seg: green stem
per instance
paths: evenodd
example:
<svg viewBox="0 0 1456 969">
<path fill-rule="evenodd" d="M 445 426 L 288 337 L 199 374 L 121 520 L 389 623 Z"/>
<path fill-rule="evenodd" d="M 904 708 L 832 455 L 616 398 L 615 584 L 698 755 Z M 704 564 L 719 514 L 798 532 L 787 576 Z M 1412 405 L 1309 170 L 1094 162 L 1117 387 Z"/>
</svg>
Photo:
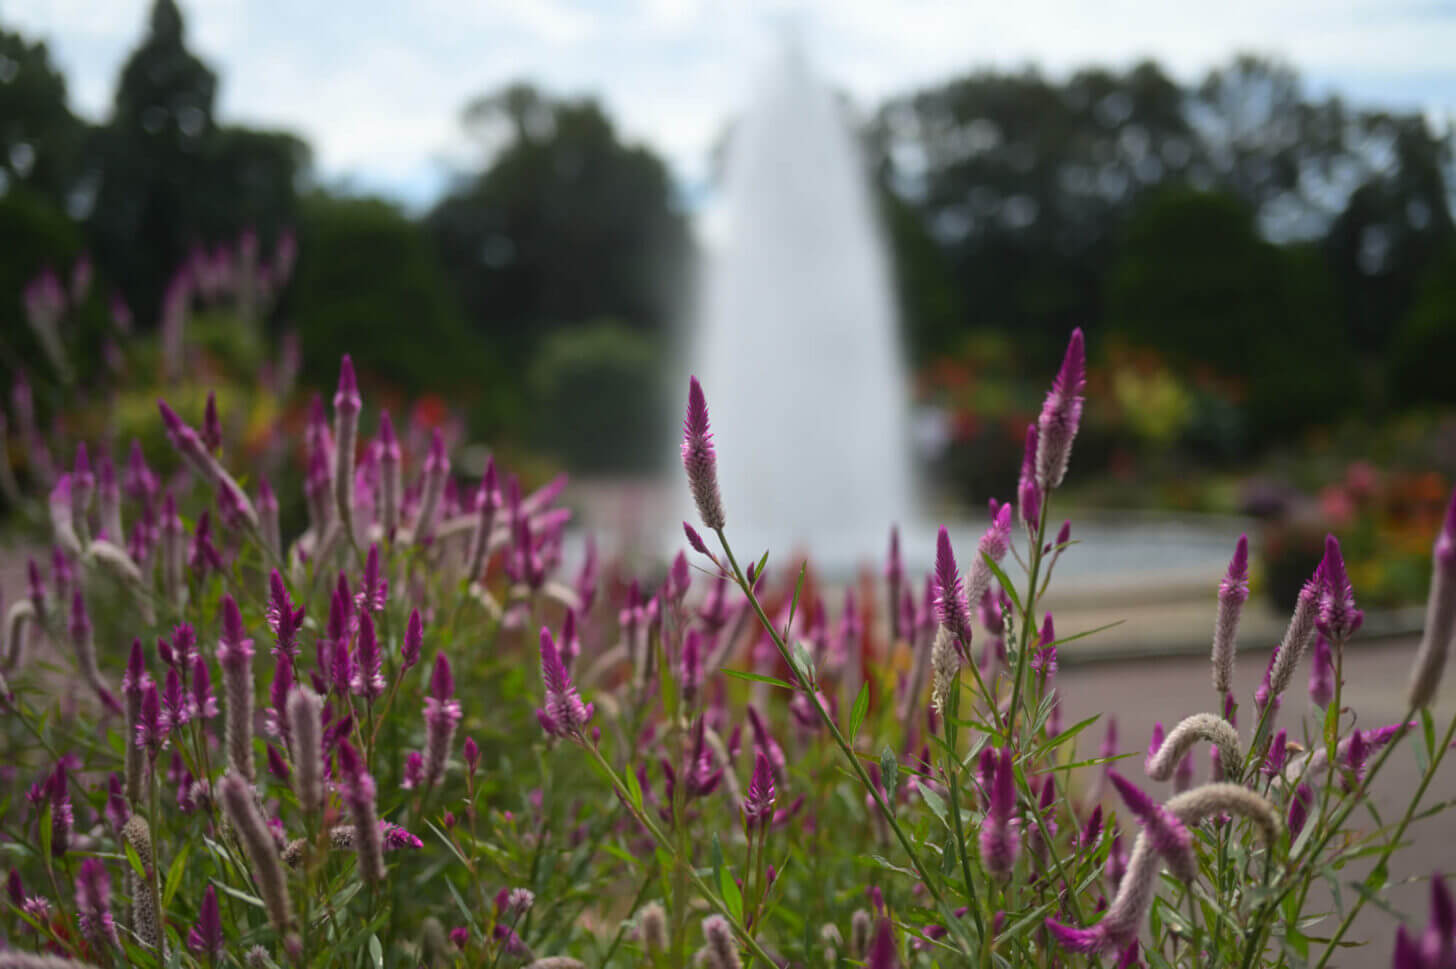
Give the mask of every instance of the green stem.
<svg viewBox="0 0 1456 969">
<path fill-rule="evenodd" d="M 947 904 L 936 883 L 887 803 L 879 786 L 873 783 L 862 764 L 821 702 L 818 692 L 797 665 L 773 623 L 767 616 L 736 560 L 724 531 L 719 527 L 715 532 L 727 558 L 735 579 L 780 655 L 790 669 L 797 683 L 804 691 L 864 789 L 869 792 L 944 917 L 949 930 L 961 937 L 961 942 L 969 944 L 971 940 L 963 937 L 961 924 Z"/>
</svg>

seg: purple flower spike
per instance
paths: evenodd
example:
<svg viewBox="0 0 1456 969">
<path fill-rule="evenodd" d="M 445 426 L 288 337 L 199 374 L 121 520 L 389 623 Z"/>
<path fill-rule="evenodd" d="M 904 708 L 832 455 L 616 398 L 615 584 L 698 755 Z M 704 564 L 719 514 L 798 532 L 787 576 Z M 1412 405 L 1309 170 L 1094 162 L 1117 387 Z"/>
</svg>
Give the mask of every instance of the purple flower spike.
<svg viewBox="0 0 1456 969">
<path fill-rule="evenodd" d="M 145 749 L 154 760 L 159 752 L 166 744 L 168 725 L 162 714 L 162 704 L 155 683 L 148 682 L 143 692 L 134 742 L 140 748 Z"/>
<path fill-rule="evenodd" d="M 1334 671 L 1332 651 L 1329 642 L 1322 633 L 1316 637 L 1309 680 L 1309 694 L 1312 702 L 1324 709 L 1332 699 L 1334 692 Z"/>
<path fill-rule="evenodd" d="M 1291 799 L 1288 811 L 1288 825 L 1292 841 L 1298 838 L 1306 823 L 1314 802 L 1314 794 L 1312 788 L 1307 784 L 1300 784 Z"/>
<path fill-rule="evenodd" d="M 1045 400 L 1038 422 L 1038 444 L 1036 456 L 1036 480 L 1041 489 L 1050 490 L 1060 486 L 1067 470 L 1073 441 L 1077 433 L 1082 413 L 1086 371 L 1085 345 L 1081 328 L 1076 328 L 1072 333 L 1061 367 Z"/>
<path fill-rule="evenodd" d="M 1023 460 L 1018 481 L 1018 511 L 1021 519 L 1034 538 L 1040 519 L 1042 492 L 1036 473 L 1036 465 L 1039 438 L 1037 424 L 1030 424 L 1027 428 Z"/>
<path fill-rule="evenodd" d="M 1220 584 L 1217 615 L 1212 648 L 1213 682 L 1216 693 L 1225 694 L 1231 689 L 1237 628 L 1242 608 L 1249 595 L 1248 572 L 1248 543 L 1246 535 L 1241 535 L 1225 576 Z"/>
<path fill-rule="evenodd" d="M 274 655 L 293 659 L 298 654 L 297 634 L 302 625 L 305 611 L 301 608 L 295 609 L 283 578 L 275 568 L 270 575 L 270 596 L 266 612 L 266 619 L 275 636 Z"/>
<path fill-rule="evenodd" d="M 1430 923 L 1421 940 L 1420 947 L 1427 966 L 1437 969 L 1447 969 L 1456 964 L 1456 907 L 1443 877 L 1436 873 L 1431 880 Z"/>
<path fill-rule="evenodd" d="M 964 656 L 972 640 L 972 630 L 970 612 L 947 529 L 943 525 L 938 531 L 936 564 L 934 573 L 936 614 L 939 621 L 956 639 L 958 648 Z"/>
<path fill-rule="evenodd" d="M 695 551 L 710 558 L 713 557 L 702 537 L 692 525 L 684 520 L 683 525 L 685 536 L 691 548 Z"/>
<path fill-rule="evenodd" d="M 423 638 L 422 620 L 418 609 L 413 609 L 410 615 L 401 648 L 401 658 L 403 671 L 413 668 L 419 661 Z"/>
<path fill-rule="evenodd" d="M 1155 802 L 1145 792 L 1113 770 L 1108 776 L 1131 812 L 1138 818 L 1151 841 L 1152 846 L 1164 859 L 1175 875 L 1186 883 L 1191 883 L 1197 876 L 1197 864 L 1193 849 L 1192 835 L 1184 824 L 1165 807 Z"/>
<path fill-rule="evenodd" d="M 988 872 L 1001 879 L 1008 878 L 1015 863 L 1018 844 L 1014 836 L 1012 816 L 1015 808 L 1015 795 L 1012 754 L 1009 747 L 998 752 L 988 748 L 982 760 L 983 784 L 988 784 L 987 797 L 988 802 L 987 815 L 980 832 L 980 849 L 983 862 Z"/>
<path fill-rule="evenodd" d="M 227 709 L 226 726 L 226 741 L 230 767 L 251 784 L 255 774 L 252 748 L 253 714 L 253 685 L 252 671 L 253 641 L 245 636 L 239 607 L 231 595 L 224 595 L 221 606 L 222 628 L 216 655 L 221 667 Z"/>
<path fill-rule="evenodd" d="M 373 621 L 368 612 L 362 612 L 360 616 L 355 667 L 352 673 L 350 685 L 354 694 L 363 696 L 370 700 L 376 700 L 384 694 L 385 683 L 382 671 L 382 657 L 377 640 Z"/>
<path fill-rule="evenodd" d="M 558 737 L 582 738 L 582 731 L 591 718 L 592 706 L 582 702 L 560 658 L 549 629 L 543 626 L 540 635 L 540 662 L 545 691 L 543 707 L 537 711 L 538 719 L 548 734 Z"/>
<path fill-rule="evenodd" d="M 83 861 L 75 882 L 78 922 L 82 935 L 95 946 L 102 947 L 119 945 L 119 938 L 110 905 L 110 879 L 103 862 L 94 856 Z"/>
<path fill-rule="evenodd" d="M 694 375 L 690 380 L 688 404 L 683 426 L 684 432 L 681 453 L 691 492 L 704 526 L 712 530 L 721 529 L 725 523 L 725 516 L 717 479 L 715 453 L 705 397 L 699 381 Z"/>
<path fill-rule="evenodd" d="M 1363 620 L 1363 612 L 1356 607 L 1353 590 L 1346 569 L 1338 540 L 1332 535 L 1327 535 L 1325 541 L 1325 554 L 1321 564 L 1323 587 L 1320 600 L 1317 628 L 1334 642 L 1341 644 L 1358 630 Z"/>
<path fill-rule="evenodd" d="M 201 436 L 204 444 L 209 451 L 215 454 L 221 449 L 223 433 L 217 407 L 215 391 L 209 391 L 205 407 Z"/>
<path fill-rule="evenodd" d="M 335 395 L 333 399 L 333 405 L 336 411 L 350 411 L 356 414 L 362 407 L 362 399 L 359 392 L 355 371 L 350 354 L 345 354 L 341 357 L 339 379 Z"/>
<path fill-rule="evenodd" d="M 765 827 L 772 818 L 775 799 L 775 786 L 772 766 L 762 748 L 755 750 L 755 765 L 743 806 L 745 824 L 749 831 Z"/>
<path fill-rule="evenodd" d="M 462 746 L 462 753 L 467 769 L 468 774 L 473 776 L 478 768 L 480 757 L 480 752 L 476 741 L 471 737 L 467 737 Z"/>
<path fill-rule="evenodd" d="M 453 674 L 448 660 L 443 653 L 438 653 L 432 670 L 430 695 L 424 701 L 424 716 L 426 724 L 426 746 L 423 763 L 422 782 L 426 788 L 435 786 L 443 776 L 455 732 L 462 715 L 461 706 L 453 697 L 454 689 Z"/>
<path fill-rule="evenodd" d="M 360 875 L 366 882 L 377 883 L 384 878 L 383 841 L 376 807 L 376 785 L 361 756 L 346 739 L 339 744 L 338 758 L 340 771 L 339 790 L 354 820 L 356 850 Z"/>
<path fill-rule="evenodd" d="M 881 917 L 878 922 L 875 933 L 866 957 L 865 965 L 866 969 L 898 969 L 899 963 L 892 923 L 888 917 Z"/>
<path fill-rule="evenodd" d="M 188 948 L 194 952 L 215 960 L 221 956 L 224 940 L 216 891 L 213 885 L 209 884 L 206 889 L 197 922 L 189 931 L 187 941 Z"/>
</svg>

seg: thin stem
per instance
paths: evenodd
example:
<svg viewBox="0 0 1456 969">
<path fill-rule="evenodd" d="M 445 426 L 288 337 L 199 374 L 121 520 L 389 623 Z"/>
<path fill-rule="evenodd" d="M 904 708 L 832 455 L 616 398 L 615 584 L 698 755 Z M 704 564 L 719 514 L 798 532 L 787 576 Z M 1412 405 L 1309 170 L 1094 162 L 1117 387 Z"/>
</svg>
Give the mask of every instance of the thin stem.
<svg viewBox="0 0 1456 969">
<path fill-rule="evenodd" d="M 959 756 L 956 752 L 958 730 L 953 720 L 958 707 L 960 681 L 958 672 L 952 687 L 951 715 L 943 719 L 946 744 L 946 771 L 950 787 L 953 828 L 969 905 L 978 933 L 984 937 L 985 931 L 970 867 L 960 810 L 958 777 L 960 770 Z"/>
</svg>

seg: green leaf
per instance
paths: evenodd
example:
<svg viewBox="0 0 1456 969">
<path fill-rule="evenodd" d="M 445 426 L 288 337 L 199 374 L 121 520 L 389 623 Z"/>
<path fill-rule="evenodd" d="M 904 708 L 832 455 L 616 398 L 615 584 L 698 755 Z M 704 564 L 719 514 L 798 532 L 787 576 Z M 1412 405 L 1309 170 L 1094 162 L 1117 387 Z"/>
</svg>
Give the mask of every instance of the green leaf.
<svg viewBox="0 0 1456 969">
<path fill-rule="evenodd" d="M 371 962 L 375 969 L 383 969 L 383 952 L 381 944 L 377 934 L 371 934 L 368 945 Z"/>
<path fill-rule="evenodd" d="M 624 771 L 626 782 L 632 805 L 639 812 L 643 810 L 643 794 L 640 786 L 640 782 L 635 771 L 629 769 Z"/>
<path fill-rule="evenodd" d="M 882 750 L 880 757 L 881 780 L 886 792 L 886 802 L 893 808 L 898 781 L 898 764 L 895 752 L 887 743 Z"/>
<path fill-rule="evenodd" d="M 798 688 L 792 684 L 777 678 L 760 674 L 730 669 L 724 669 L 720 671 L 725 675 L 742 680 L 762 683 L 794 692 Z"/>
<path fill-rule="evenodd" d="M 41 815 L 40 824 L 41 856 L 48 864 L 52 854 L 52 805 L 48 799 Z"/>
<path fill-rule="evenodd" d="M 849 735 L 849 740 L 852 744 L 867 713 L 869 700 L 869 685 L 866 681 L 862 686 L 855 700 L 852 708 Z"/>
<path fill-rule="evenodd" d="M 244 903 L 260 909 L 265 909 L 264 903 L 258 897 L 227 885 L 213 877 L 210 882 L 220 891 Z"/>
<path fill-rule="evenodd" d="M 1421 711 L 1422 727 L 1425 740 L 1425 746 L 1428 756 L 1433 756 L 1436 749 L 1435 726 L 1433 718 L 1428 708 L 1423 708 Z"/>
<path fill-rule="evenodd" d="M 918 793 L 923 801 L 944 825 L 948 825 L 948 808 L 943 798 L 927 785 L 921 785 L 918 789 Z"/>
<path fill-rule="evenodd" d="M 941 852 L 942 858 L 941 873 L 943 878 L 949 879 L 954 873 L 956 867 L 957 853 L 954 845 L 948 839 L 943 846 Z"/>
<path fill-rule="evenodd" d="M 450 850 L 468 869 L 470 867 L 470 863 L 455 844 L 453 840 L 431 821 L 424 818 L 424 822 Z"/>
<path fill-rule="evenodd" d="M 719 885 L 725 903 L 736 922 L 742 923 L 743 906 L 741 892 L 733 877 L 730 869 L 726 866 L 719 869 Z"/>
<path fill-rule="evenodd" d="M 1336 704 L 1332 702 L 1327 704 L 1324 721 L 1323 734 L 1329 763 L 1334 764 L 1338 762 L 1337 751 L 1339 712 Z"/>
<path fill-rule="evenodd" d="M 1012 601 L 1015 610 L 1018 614 L 1024 611 L 1021 602 L 1013 584 L 1001 567 L 989 555 L 982 553 L 983 559 L 988 565 L 1001 587 Z"/>
<path fill-rule="evenodd" d="M 792 645 L 791 655 L 795 666 L 801 677 L 805 682 L 814 683 L 816 673 L 812 657 L 806 645 L 801 640 L 795 640 Z"/>
<path fill-rule="evenodd" d="M 769 557 L 769 550 L 766 549 L 755 567 L 754 576 L 754 580 L 755 584 L 760 577 L 764 574 L 764 570 Z"/>
<path fill-rule="evenodd" d="M 785 634 L 793 627 L 793 623 L 805 581 L 807 569 L 807 561 L 801 562 L 801 569 L 796 584 L 795 592 L 791 601 L 791 606 L 786 629 Z"/>
<path fill-rule="evenodd" d="M 191 844 L 184 841 L 181 849 L 174 859 L 168 871 L 164 887 L 162 906 L 164 911 L 168 908 L 178 888 L 185 869 L 186 862 L 190 854 Z"/>
<path fill-rule="evenodd" d="M 136 850 L 129 841 L 123 841 L 123 847 L 127 860 L 137 877 L 143 882 L 147 881 L 146 867 Z"/>
</svg>

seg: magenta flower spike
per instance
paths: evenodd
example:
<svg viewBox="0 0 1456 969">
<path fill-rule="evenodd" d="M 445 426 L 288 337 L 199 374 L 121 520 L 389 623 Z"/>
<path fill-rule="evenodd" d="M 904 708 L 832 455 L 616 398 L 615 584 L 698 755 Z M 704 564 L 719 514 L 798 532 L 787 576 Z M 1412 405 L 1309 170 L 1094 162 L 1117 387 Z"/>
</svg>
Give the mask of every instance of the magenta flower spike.
<svg viewBox="0 0 1456 969">
<path fill-rule="evenodd" d="M 57 858 L 63 857 L 72 845 L 72 839 L 74 832 L 74 813 L 70 797 L 66 761 L 64 757 L 48 777 L 44 785 L 44 794 L 50 803 L 52 814 L 52 857 Z"/>
<path fill-rule="evenodd" d="M 1039 438 L 1037 424 L 1030 424 L 1027 428 L 1023 459 L 1019 477 L 1017 495 L 1019 516 L 1034 539 L 1041 514 L 1042 489 L 1038 482 L 1036 470 Z"/>
<path fill-rule="evenodd" d="M 538 721 L 549 735 L 556 737 L 567 737 L 582 740 L 582 731 L 591 718 L 593 710 L 592 704 L 584 704 L 561 661 L 549 628 L 543 626 L 540 635 L 540 662 L 545 691 L 543 707 L 537 710 Z"/>
<path fill-rule="evenodd" d="M 680 605 L 682 601 L 686 596 L 691 586 L 691 573 L 686 556 L 683 552 L 679 551 L 673 560 L 669 570 L 667 588 L 668 598 Z"/>
<path fill-rule="evenodd" d="M 423 639 L 423 628 L 422 621 L 418 608 L 411 611 L 406 630 L 401 647 L 401 658 L 402 670 L 408 670 L 414 667 L 419 661 Z"/>
<path fill-rule="evenodd" d="M 746 828 L 751 832 L 766 827 L 772 819 L 775 800 L 775 786 L 772 766 L 764 750 L 760 748 L 755 751 L 755 764 L 748 790 L 743 803 L 743 810 Z"/>
<path fill-rule="evenodd" d="M 702 666 L 704 649 L 701 630 L 691 627 L 684 637 L 679 666 L 679 682 L 684 704 L 691 707 L 696 703 L 700 693 L 704 675 L 704 671 Z M 570 620 L 575 615 L 568 610 L 567 616 Z"/>
<path fill-rule="evenodd" d="M 1316 637 L 1309 680 L 1309 693 L 1311 701 L 1323 709 L 1332 700 L 1334 693 L 1334 668 L 1332 651 L 1328 640 L 1322 632 Z"/>
<path fill-rule="evenodd" d="M 1307 820 L 1314 803 L 1314 793 L 1309 784 L 1301 783 L 1291 798 L 1288 811 L 1288 824 L 1291 840 L 1298 838 Z"/>
<path fill-rule="evenodd" d="M 270 575 L 270 595 L 266 612 L 266 619 L 274 635 L 273 654 L 291 660 L 298 655 L 297 635 L 302 625 L 305 611 L 301 608 L 295 609 L 283 578 L 275 568 Z"/>
<path fill-rule="evenodd" d="M 222 445 L 223 433 L 217 407 L 215 391 L 210 390 L 206 401 L 201 436 L 203 442 L 208 451 L 214 454 L 220 451 Z"/>
<path fill-rule="evenodd" d="M 79 927 L 83 936 L 94 945 L 102 948 L 119 945 L 120 941 L 110 905 L 110 878 L 102 861 L 94 857 L 87 857 L 82 863 L 75 882 L 75 896 Z"/>
<path fill-rule="evenodd" d="M 681 453 L 691 492 L 703 524 L 711 530 L 720 530 L 725 524 L 724 511 L 716 474 L 716 455 L 709 424 L 708 411 L 703 389 L 694 375 L 690 379 L 688 403 L 683 426 L 684 433 Z"/>
<path fill-rule="evenodd" d="M 1076 328 L 1072 333 L 1061 367 L 1045 400 L 1038 422 L 1038 444 L 1036 456 L 1036 479 L 1040 489 L 1050 490 L 1060 486 L 1067 470 L 1073 441 L 1077 433 L 1082 413 L 1086 371 L 1085 345 L 1081 328 Z"/>
<path fill-rule="evenodd" d="M 206 720 L 216 717 L 220 711 L 213 693 L 209 668 L 204 658 L 200 654 L 193 657 L 191 681 L 189 685 L 191 692 L 189 711 L 192 717 Z"/>
<path fill-rule="evenodd" d="M 1327 535 L 1325 541 L 1325 554 L 1321 564 L 1323 584 L 1316 627 L 1333 642 L 1342 644 L 1359 628 L 1363 619 L 1363 612 L 1356 607 L 1353 591 L 1346 569 L 1338 540 L 1332 535 Z"/>
<path fill-rule="evenodd" d="M 1194 853 L 1192 835 L 1186 826 L 1164 806 L 1155 802 L 1144 792 L 1117 772 L 1112 770 L 1108 777 L 1132 813 L 1140 822 L 1151 841 L 1153 848 L 1160 854 L 1177 877 L 1189 884 L 1197 877 L 1197 861 Z"/>
<path fill-rule="evenodd" d="M 359 631 L 357 640 L 355 662 L 350 685 L 354 694 L 363 696 L 369 700 L 377 700 L 384 694 L 385 683 L 382 671 L 382 657 L 376 637 L 374 624 L 368 612 L 361 612 L 359 619 Z"/>
<path fill-rule="evenodd" d="M 966 597 L 968 603 L 980 603 L 989 591 L 993 577 L 991 563 L 1000 564 L 1009 550 L 1012 524 L 1010 505 L 1004 505 L 994 514 L 990 525 L 979 541 L 976 555 L 967 570 Z"/>
<path fill-rule="evenodd" d="M 149 497 L 154 497 L 159 485 L 156 475 L 149 468 L 139 439 L 133 438 L 130 445 L 126 470 L 123 477 L 122 486 L 128 497 L 138 502 Z"/>
<path fill-rule="evenodd" d="M 219 908 L 215 887 L 208 883 L 199 912 L 198 920 L 189 931 L 187 939 L 187 947 L 193 952 L 215 961 L 221 956 L 224 940 Z"/>
<path fill-rule="evenodd" d="M 155 683 L 148 682 L 142 693 L 139 715 L 134 742 L 139 748 L 146 750 L 150 758 L 154 761 L 161 749 L 166 745 L 168 728 L 168 723 L 162 712 L 162 704 Z"/>
<path fill-rule="evenodd" d="M 168 438 L 175 450 L 205 478 L 211 483 L 216 483 L 216 466 L 202 437 L 179 417 L 175 411 L 163 400 L 158 400 L 158 406 Z"/>
<path fill-rule="evenodd" d="M 424 754 L 422 781 L 426 788 L 434 787 L 443 776 L 457 726 L 462 716 L 461 704 L 453 698 L 454 686 L 452 671 L 448 660 L 443 653 L 437 653 L 431 677 L 430 695 L 424 700 L 424 716 L 426 724 L 426 746 Z"/>
<path fill-rule="evenodd" d="M 1430 919 L 1427 929 L 1420 941 L 1420 949 L 1427 966 L 1443 969 L 1456 965 L 1456 908 L 1443 876 L 1434 873 L 1431 880 Z"/>
<path fill-rule="evenodd" d="M 972 640 L 972 631 L 969 607 L 965 594 L 947 529 L 943 525 L 938 532 L 936 561 L 934 574 L 935 586 L 935 602 L 937 619 L 956 639 L 957 648 L 964 658 Z"/>
<path fill-rule="evenodd" d="M 987 871 L 994 876 L 1003 879 L 1009 877 L 1015 862 L 1018 845 L 1012 825 L 1015 801 L 1012 753 L 1009 747 L 998 752 L 989 747 L 982 760 L 983 784 L 987 784 L 987 814 L 980 831 L 980 850 L 983 863 Z"/>
<path fill-rule="evenodd" d="M 893 930 L 893 925 L 890 919 L 882 916 L 879 920 L 865 960 L 865 969 L 899 969 L 899 960 Z"/>
<path fill-rule="evenodd" d="M 381 575 L 380 554 L 377 543 L 371 543 L 366 558 L 366 562 L 359 592 L 356 597 L 356 607 L 361 613 L 365 612 L 378 613 L 384 610 L 388 598 L 389 580 Z"/>
<path fill-rule="evenodd" d="M 161 697 L 163 709 L 164 730 L 169 734 L 191 722 L 191 717 L 189 699 L 175 667 L 168 670 Z"/>
<path fill-rule="evenodd" d="M 1231 688 L 1237 628 L 1242 608 L 1249 595 L 1248 562 L 1248 543 L 1246 535 L 1241 535 L 1225 576 L 1220 584 L 1217 614 L 1212 649 L 1213 680 L 1215 691 L 1221 695 L 1228 693 Z"/>
</svg>

